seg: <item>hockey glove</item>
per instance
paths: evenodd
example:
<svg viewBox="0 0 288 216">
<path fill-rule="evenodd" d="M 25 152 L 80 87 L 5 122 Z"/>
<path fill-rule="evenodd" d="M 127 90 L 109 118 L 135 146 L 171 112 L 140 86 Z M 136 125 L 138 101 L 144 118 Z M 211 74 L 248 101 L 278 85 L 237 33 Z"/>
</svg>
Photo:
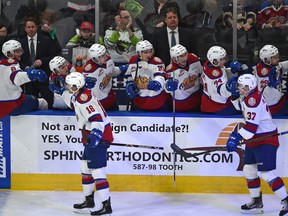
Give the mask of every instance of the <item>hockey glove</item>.
<svg viewBox="0 0 288 216">
<path fill-rule="evenodd" d="M 168 79 L 165 84 L 165 86 L 167 90 L 168 91 L 172 91 L 173 93 L 176 89 L 177 91 L 178 85 L 178 80 Z"/>
<path fill-rule="evenodd" d="M 237 86 L 237 82 L 238 78 L 237 76 L 233 76 L 230 80 L 227 81 L 226 86 L 227 91 L 228 91 L 233 95 L 231 96 L 236 96 L 236 97 L 240 96 L 238 87 Z"/>
<path fill-rule="evenodd" d="M 92 89 L 95 85 L 97 81 L 98 80 L 94 77 L 87 76 L 85 79 L 85 88 Z"/>
<path fill-rule="evenodd" d="M 147 89 L 150 90 L 156 91 L 156 92 L 160 90 L 161 88 L 162 87 L 160 82 L 153 80 L 149 81 L 149 82 L 147 86 Z"/>
<path fill-rule="evenodd" d="M 233 131 L 230 135 L 230 136 L 226 144 L 226 148 L 228 152 L 232 152 L 236 150 L 240 140 L 242 140 L 242 139 L 241 135 L 237 132 Z"/>
<path fill-rule="evenodd" d="M 276 78 L 277 70 L 277 68 L 276 67 L 272 67 L 270 70 L 269 75 L 269 79 L 268 86 L 270 87 L 277 88 L 280 83 L 280 80 Z"/>
<path fill-rule="evenodd" d="M 129 64 L 123 64 L 125 65 L 120 65 L 118 66 L 121 72 L 120 76 L 121 75 L 125 75 L 126 72 L 129 66 Z"/>
<path fill-rule="evenodd" d="M 65 87 L 65 80 L 61 77 L 56 77 L 56 78 L 50 81 L 49 84 L 49 90 L 53 92 L 54 93 L 62 95 L 65 90 L 66 90 Z"/>
<path fill-rule="evenodd" d="M 43 70 L 31 68 L 29 68 L 25 70 L 27 73 L 28 77 L 31 81 L 35 81 L 38 80 L 40 82 L 45 82 L 47 79 L 48 78 L 46 74 Z"/>
<path fill-rule="evenodd" d="M 96 146 L 100 143 L 102 136 L 102 131 L 94 128 L 94 129 L 91 130 L 89 137 L 88 137 L 90 141 L 89 146 L 94 147 L 98 147 Z"/>
<path fill-rule="evenodd" d="M 139 91 L 137 87 L 135 87 L 135 85 L 133 81 L 129 81 L 128 83 L 127 81 L 126 88 L 126 95 L 130 98 L 132 99 L 138 96 Z"/>
<path fill-rule="evenodd" d="M 242 63 L 241 63 L 237 61 L 232 61 L 230 64 L 231 72 L 234 74 L 238 73 L 243 71 L 242 67 Z"/>
</svg>

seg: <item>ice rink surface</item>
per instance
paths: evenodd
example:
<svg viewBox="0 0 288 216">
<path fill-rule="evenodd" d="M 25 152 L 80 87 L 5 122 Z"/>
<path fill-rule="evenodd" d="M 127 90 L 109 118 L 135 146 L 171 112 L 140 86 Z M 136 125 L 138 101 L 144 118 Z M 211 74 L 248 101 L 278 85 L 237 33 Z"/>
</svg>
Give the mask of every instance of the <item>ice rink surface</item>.
<svg viewBox="0 0 288 216">
<path fill-rule="evenodd" d="M 195 194 L 163 193 L 122 192 L 111 192 L 111 200 L 113 211 L 113 216 L 180 216 L 184 215 L 199 216 L 197 215 L 206 216 L 214 215 L 229 216 L 243 215 L 240 211 L 240 205 L 250 201 L 250 196 L 247 194 Z M 78 203 L 84 199 L 82 192 L 52 191 L 20 191 L 0 190 L 0 216 L 14 216 L 18 215 L 25 216 L 69 216 L 78 215 L 71 210 L 74 203 Z M 278 216 L 281 209 L 280 201 L 276 195 L 268 194 L 270 195 L 263 194 L 264 210 L 264 216 Z"/>
</svg>

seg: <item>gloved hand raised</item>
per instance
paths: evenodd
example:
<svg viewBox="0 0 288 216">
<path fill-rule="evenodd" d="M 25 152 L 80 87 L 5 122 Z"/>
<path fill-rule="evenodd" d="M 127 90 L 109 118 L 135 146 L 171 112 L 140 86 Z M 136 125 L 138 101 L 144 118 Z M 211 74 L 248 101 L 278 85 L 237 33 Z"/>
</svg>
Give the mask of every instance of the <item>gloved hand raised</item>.
<svg viewBox="0 0 288 216">
<path fill-rule="evenodd" d="M 148 91 L 149 90 L 158 91 L 160 90 L 162 86 L 161 87 L 161 83 L 155 80 L 151 80 L 151 82 L 150 80 L 147 86 Z"/>
<path fill-rule="evenodd" d="M 85 78 L 85 88 L 87 88 L 92 89 L 95 85 L 97 81 L 98 80 L 94 77 L 88 76 Z"/>
<path fill-rule="evenodd" d="M 59 76 L 60 77 L 57 77 L 49 82 L 49 90 L 53 92 L 54 93 L 62 95 L 65 90 L 66 90 L 65 87 L 65 79 L 64 81 L 63 77 Z"/>
<path fill-rule="evenodd" d="M 231 71 L 234 75 L 235 74 L 239 72 L 242 72 L 243 71 L 242 66 L 243 64 L 237 61 L 232 61 L 230 64 Z"/>
<path fill-rule="evenodd" d="M 23 71 L 27 72 L 28 77 L 31 81 L 35 81 L 38 80 L 40 82 L 45 82 L 47 79 L 48 78 L 46 74 L 43 70 L 33 68 L 29 68 Z"/>
<path fill-rule="evenodd" d="M 240 140 L 242 140 L 242 139 L 241 135 L 237 132 L 233 131 L 230 135 L 230 136 L 226 144 L 226 148 L 228 152 L 232 152 L 236 150 Z"/>
<path fill-rule="evenodd" d="M 228 91 L 234 96 L 240 96 L 238 87 L 237 86 L 237 82 L 238 78 L 237 76 L 233 76 L 230 80 L 227 81 L 226 86 L 227 91 Z"/>
<path fill-rule="evenodd" d="M 167 80 L 166 81 L 165 86 L 167 90 L 168 91 L 172 91 L 172 92 L 176 90 L 177 90 L 179 81 L 177 80 L 169 79 Z"/>
<path fill-rule="evenodd" d="M 89 137 L 88 137 L 90 142 L 89 145 L 89 146 L 94 147 L 98 147 L 96 146 L 100 143 L 102 136 L 102 131 L 95 128 L 91 130 Z"/>
<path fill-rule="evenodd" d="M 280 83 L 280 79 L 278 79 L 276 78 L 277 74 L 277 69 L 276 67 L 272 67 L 270 70 L 269 75 L 269 79 L 268 86 L 271 87 L 277 88 Z"/>
<path fill-rule="evenodd" d="M 132 99 L 138 96 L 139 91 L 137 87 L 135 86 L 134 81 L 130 81 L 126 83 L 126 95 L 130 98 Z"/>
</svg>

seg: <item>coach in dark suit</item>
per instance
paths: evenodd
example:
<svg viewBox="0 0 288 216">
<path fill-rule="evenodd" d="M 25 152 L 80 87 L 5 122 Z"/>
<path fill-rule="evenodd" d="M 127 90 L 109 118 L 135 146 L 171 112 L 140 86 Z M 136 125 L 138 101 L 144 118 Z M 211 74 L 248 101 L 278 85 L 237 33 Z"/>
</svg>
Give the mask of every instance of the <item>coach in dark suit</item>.
<svg viewBox="0 0 288 216">
<path fill-rule="evenodd" d="M 192 32 L 189 30 L 178 26 L 179 22 L 179 18 L 178 17 L 176 8 L 171 7 L 166 10 L 166 14 L 165 19 L 166 26 L 159 28 L 155 28 L 151 42 L 154 48 L 155 56 L 160 57 L 167 67 L 170 63 L 170 48 L 176 45 L 176 44 L 180 44 L 186 47 L 187 51 L 193 53 L 197 54 L 197 43 L 196 38 L 192 36 Z"/>
<path fill-rule="evenodd" d="M 49 63 L 52 58 L 56 55 L 56 51 L 52 39 L 46 36 L 37 33 L 37 25 L 35 19 L 31 17 L 25 19 L 24 24 L 24 29 L 27 35 L 27 36 L 20 40 L 24 53 L 21 60 L 20 65 L 23 70 L 29 67 L 33 67 L 45 71 L 48 77 L 50 76 L 51 72 L 49 68 Z M 48 79 L 45 83 L 41 83 L 37 81 L 28 83 L 23 86 L 24 90 L 27 94 L 35 95 L 37 97 L 41 97 L 45 99 L 48 103 L 48 108 L 51 109 L 53 104 L 53 93 L 49 89 L 49 84 Z"/>
</svg>

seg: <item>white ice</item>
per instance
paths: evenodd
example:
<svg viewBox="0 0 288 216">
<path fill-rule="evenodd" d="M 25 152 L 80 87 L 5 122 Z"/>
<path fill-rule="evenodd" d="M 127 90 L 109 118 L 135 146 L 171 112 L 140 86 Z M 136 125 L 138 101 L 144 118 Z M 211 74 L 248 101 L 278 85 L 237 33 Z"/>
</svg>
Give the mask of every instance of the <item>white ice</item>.
<svg viewBox="0 0 288 216">
<path fill-rule="evenodd" d="M 154 193 L 132 192 L 111 192 L 111 200 L 113 211 L 113 216 L 180 216 L 185 215 L 198 216 L 208 216 L 212 215 L 223 216 L 231 216 L 242 215 L 240 211 L 240 205 L 250 201 L 250 196 L 247 194 L 206 194 Z M 72 211 L 73 204 L 83 200 L 84 197 L 81 192 L 53 191 L 26 191 L 0 190 L 0 216 L 57 216 L 75 216 L 79 215 Z M 264 216 L 279 215 L 281 208 L 280 201 L 276 195 L 268 194 L 263 194 L 264 210 Z"/>
</svg>

